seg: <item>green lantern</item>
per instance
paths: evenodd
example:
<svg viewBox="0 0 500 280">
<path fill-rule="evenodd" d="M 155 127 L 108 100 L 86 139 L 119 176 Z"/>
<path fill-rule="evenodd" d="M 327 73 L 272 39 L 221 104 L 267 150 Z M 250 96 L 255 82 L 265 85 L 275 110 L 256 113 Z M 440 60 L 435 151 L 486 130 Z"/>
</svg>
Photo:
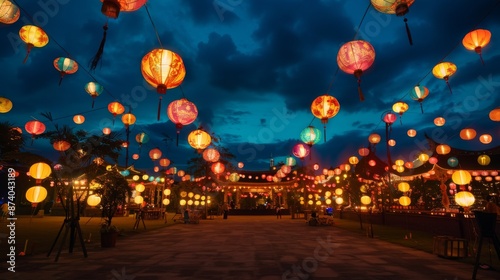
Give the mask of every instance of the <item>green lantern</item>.
<svg viewBox="0 0 500 280">
<path fill-rule="evenodd" d="M 310 146 L 311 146 L 318 143 L 321 139 L 321 131 L 318 129 L 312 126 L 308 126 L 303 130 L 302 131 L 300 135 L 300 139 L 306 144 Z"/>
</svg>

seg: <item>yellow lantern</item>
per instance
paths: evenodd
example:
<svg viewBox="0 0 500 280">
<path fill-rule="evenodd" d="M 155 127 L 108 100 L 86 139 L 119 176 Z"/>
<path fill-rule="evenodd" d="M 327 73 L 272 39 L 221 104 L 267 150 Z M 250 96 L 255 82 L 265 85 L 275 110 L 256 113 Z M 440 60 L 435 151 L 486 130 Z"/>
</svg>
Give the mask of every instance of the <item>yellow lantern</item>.
<svg viewBox="0 0 500 280">
<path fill-rule="evenodd" d="M 445 80 L 446 83 L 450 91 L 451 94 L 452 92 L 449 82 L 448 82 L 450 77 L 457 71 L 457 66 L 454 64 L 450 62 L 442 62 L 440 63 L 439 63 L 435 66 L 434 67 L 432 71 L 433 75 L 437 78 Z"/>
<path fill-rule="evenodd" d="M 477 160 L 479 164 L 484 166 L 489 165 L 490 161 L 491 161 L 490 157 L 487 155 L 480 155 Z"/>
<path fill-rule="evenodd" d="M 470 140 L 474 139 L 476 135 L 476 131 L 474 129 L 470 128 L 465 128 L 460 131 L 460 138 L 464 140 Z"/>
<path fill-rule="evenodd" d="M 404 160 L 399 159 L 395 161 L 395 165 L 398 166 L 403 166 L 404 164 Z"/>
<path fill-rule="evenodd" d="M 401 116 L 409 109 L 409 105 L 406 103 L 402 101 L 399 101 L 394 104 L 393 103 L 392 110 L 396 113 L 397 113 Z"/>
<path fill-rule="evenodd" d="M 425 153 L 421 153 L 418 157 L 418 158 L 421 162 L 425 162 L 429 160 L 429 155 Z"/>
<path fill-rule="evenodd" d="M 400 173 L 404 172 L 405 168 L 404 166 L 396 166 L 396 171 Z"/>
<path fill-rule="evenodd" d="M 455 202 L 459 205 L 463 207 L 469 207 L 473 205 L 475 201 L 475 198 L 473 194 L 467 191 L 459 191 L 455 196 Z"/>
<path fill-rule="evenodd" d="M 409 191 L 410 187 L 410 185 L 406 182 L 400 182 L 398 185 L 398 190 L 402 192 L 406 192 Z"/>
<path fill-rule="evenodd" d="M 97 195 L 90 195 L 87 199 L 87 204 L 92 207 L 94 207 L 98 205 L 101 201 L 101 197 Z"/>
<path fill-rule="evenodd" d="M 190 146 L 199 151 L 200 151 L 206 148 L 210 145 L 211 141 L 211 136 L 206 132 L 200 129 L 199 129 L 192 131 L 188 136 L 188 142 Z"/>
<path fill-rule="evenodd" d="M 132 125 L 136 122 L 136 118 L 133 114 L 129 113 L 123 114 L 121 119 L 126 128 Z"/>
<path fill-rule="evenodd" d="M 349 163 L 352 165 L 355 165 L 359 163 L 359 159 L 355 156 L 351 156 L 349 159 Z"/>
<path fill-rule="evenodd" d="M 162 205 L 169 205 L 170 204 L 170 200 L 168 198 L 164 198 L 166 199 L 163 199 L 162 203 L 164 204 Z"/>
<path fill-rule="evenodd" d="M 48 44 L 49 40 L 48 36 L 45 31 L 41 28 L 33 25 L 25 25 L 20 29 L 19 34 L 21 40 L 25 42 L 27 46 L 27 53 L 23 61 L 24 64 L 27 60 L 32 48 L 35 47 L 39 48 L 43 47 Z"/>
<path fill-rule="evenodd" d="M 0 0 L 0 23 L 7 24 L 12 24 L 16 22 L 20 17 L 20 8 L 11 1 L 5 0 Z"/>
<path fill-rule="evenodd" d="M 29 171 L 30 176 L 36 179 L 37 183 L 46 178 L 50 175 L 52 171 L 50 166 L 48 164 L 41 162 L 33 164 L 30 168 Z"/>
<path fill-rule="evenodd" d="M 134 198 L 134 202 L 137 204 L 142 204 L 144 200 L 142 196 L 137 196 Z"/>
<path fill-rule="evenodd" d="M 142 177 L 143 180 L 148 180 L 149 176 L 150 175 L 144 174 Z"/>
<path fill-rule="evenodd" d="M 468 171 L 464 170 L 458 170 L 452 173 L 452 180 L 455 184 L 460 185 L 465 185 L 469 184 L 472 179 L 471 175 Z"/>
<path fill-rule="evenodd" d="M 164 195 L 169 196 L 171 193 L 171 189 L 165 189 L 164 191 Z"/>
<path fill-rule="evenodd" d="M 367 205 L 371 203 L 371 199 L 370 196 L 364 195 L 361 198 L 361 202 L 363 205 Z"/>
<path fill-rule="evenodd" d="M 405 206 L 409 206 L 411 204 L 411 200 L 410 197 L 406 196 L 401 196 L 399 199 L 399 201 L 400 205 Z"/>
<path fill-rule="evenodd" d="M 38 203 L 44 200 L 47 196 L 47 191 L 44 187 L 40 186 L 35 186 L 28 189 L 25 196 L 28 201 L 32 203 Z"/>
<path fill-rule="evenodd" d="M 343 202 L 344 202 L 342 197 L 337 197 L 335 200 L 336 204 L 343 204 Z"/>
<path fill-rule="evenodd" d="M 449 153 L 451 151 L 451 147 L 445 144 L 441 144 L 437 146 L 436 147 L 436 152 L 441 155 L 445 155 Z"/>
<path fill-rule="evenodd" d="M 10 111 L 13 107 L 13 105 L 12 101 L 4 97 L 0 97 L 0 113 L 6 113 Z"/>
<path fill-rule="evenodd" d="M 341 188 L 337 188 L 335 191 L 335 193 L 338 197 L 339 196 L 343 194 L 343 190 Z"/>
<path fill-rule="evenodd" d="M 182 206 L 186 205 L 186 200 L 185 199 L 181 199 L 179 203 L 180 203 L 181 207 Z"/>
<path fill-rule="evenodd" d="M 145 188 L 146 187 L 142 184 L 138 184 L 135 186 L 135 190 L 138 192 L 144 192 Z"/>
</svg>

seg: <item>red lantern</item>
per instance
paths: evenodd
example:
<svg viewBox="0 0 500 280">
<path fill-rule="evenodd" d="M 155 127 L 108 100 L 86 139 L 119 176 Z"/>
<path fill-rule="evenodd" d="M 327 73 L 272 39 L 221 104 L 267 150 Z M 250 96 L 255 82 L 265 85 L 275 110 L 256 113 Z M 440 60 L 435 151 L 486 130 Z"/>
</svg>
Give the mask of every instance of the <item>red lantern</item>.
<svg viewBox="0 0 500 280">
<path fill-rule="evenodd" d="M 357 78 L 358 84 L 358 92 L 361 101 L 365 100 L 360 86 L 361 82 L 360 78 L 363 72 L 367 70 L 373 63 L 375 58 L 375 51 L 372 45 L 366 41 L 360 40 L 356 40 L 348 42 L 341 46 L 339 51 L 337 55 L 337 64 L 341 70 L 348 74 L 353 74 Z"/>
<path fill-rule="evenodd" d="M 121 103 L 117 102 L 110 102 L 108 106 L 108 110 L 113 116 L 113 122 L 114 124 L 114 120 L 117 115 L 124 113 L 125 109 L 123 105 Z"/>
<path fill-rule="evenodd" d="M 220 154 L 216 149 L 212 148 L 207 148 L 209 149 L 205 149 L 203 153 L 203 157 L 206 161 L 211 162 L 216 162 L 219 160 L 220 156 Z"/>
<path fill-rule="evenodd" d="M 160 159 L 162 154 L 161 150 L 157 148 L 153 148 L 155 149 L 151 149 L 149 153 L 149 157 L 154 161 Z"/>
<path fill-rule="evenodd" d="M 168 106 L 167 111 L 168 118 L 176 125 L 177 131 L 177 146 L 180 132 L 183 126 L 193 123 L 196 119 L 198 115 L 198 110 L 194 103 L 191 102 L 184 98 L 171 102 Z"/>
<path fill-rule="evenodd" d="M 168 167 L 166 166 L 170 165 L 170 160 L 166 158 L 163 158 L 159 160 L 159 165 L 163 167 Z"/>
<path fill-rule="evenodd" d="M 361 148 L 358 151 L 359 155 L 364 157 L 365 156 L 369 155 L 370 151 L 368 148 L 363 148 L 365 147 Z"/>
<path fill-rule="evenodd" d="M 310 149 L 308 145 L 302 143 L 298 143 L 293 147 L 292 152 L 297 158 L 302 159 L 306 157 L 310 153 Z"/>
<path fill-rule="evenodd" d="M 42 122 L 35 120 L 31 121 L 30 121 L 25 124 L 25 129 L 28 133 L 32 135 L 32 139 L 33 138 L 37 135 L 39 135 L 43 133 L 45 131 L 46 127 Z"/>
<path fill-rule="evenodd" d="M 390 112 L 388 112 L 383 115 L 382 119 L 386 124 L 386 125 L 390 126 L 391 125 L 396 121 L 397 117 L 394 113 Z"/>
<path fill-rule="evenodd" d="M 211 165 L 211 169 L 214 174 L 218 175 L 222 174 L 225 170 L 225 166 L 220 162 L 216 162 Z"/>
<path fill-rule="evenodd" d="M 78 69 L 78 64 L 73 60 L 69 58 L 63 57 L 59 57 L 54 60 L 53 64 L 56 69 L 60 72 L 60 76 L 59 85 L 61 85 L 62 80 L 65 75 L 68 74 L 74 74 Z"/>
</svg>

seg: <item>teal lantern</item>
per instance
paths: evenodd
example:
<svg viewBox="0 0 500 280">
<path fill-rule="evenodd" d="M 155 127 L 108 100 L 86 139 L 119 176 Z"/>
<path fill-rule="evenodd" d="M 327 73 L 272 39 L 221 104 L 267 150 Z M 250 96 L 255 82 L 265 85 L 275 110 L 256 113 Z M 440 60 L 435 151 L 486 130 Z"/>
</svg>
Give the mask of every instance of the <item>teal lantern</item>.
<svg viewBox="0 0 500 280">
<path fill-rule="evenodd" d="M 103 86 L 95 82 L 89 82 L 84 87 L 86 92 L 92 97 L 92 108 L 94 108 L 94 102 L 96 97 L 100 95 L 103 91 L 104 90 Z"/>
<path fill-rule="evenodd" d="M 63 77 L 68 74 L 73 74 L 78 71 L 78 66 L 77 62 L 69 58 L 63 57 L 59 57 L 54 60 L 53 64 L 56 69 L 60 72 L 60 76 L 59 85 L 60 87 Z"/>
<path fill-rule="evenodd" d="M 318 129 L 312 126 L 308 126 L 303 130 L 302 131 L 300 135 L 300 139 L 306 144 L 311 147 L 313 145 L 318 143 L 321 139 L 321 131 Z"/>
<path fill-rule="evenodd" d="M 451 157 L 449 158 L 448 158 L 447 162 L 450 167 L 455 167 L 457 166 L 459 162 L 457 158 L 455 157 Z"/>
<path fill-rule="evenodd" d="M 417 85 L 412 89 L 410 93 L 410 97 L 414 100 L 418 101 L 420 104 L 421 111 L 423 114 L 423 109 L 422 104 L 423 100 L 428 96 L 429 92 L 428 88 L 427 88 L 424 86 Z"/>
<path fill-rule="evenodd" d="M 295 158 L 290 156 L 291 157 L 287 157 L 285 163 L 286 161 L 286 165 L 291 166 L 295 166 L 296 164 L 296 160 Z"/>
<path fill-rule="evenodd" d="M 146 133 L 142 132 L 137 134 L 135 140 L 136 138 L 136 140 L 140 146 L 143 144 L 144 144 L 148 142 L 150 138 L 149 137 Z"/>
</svg>

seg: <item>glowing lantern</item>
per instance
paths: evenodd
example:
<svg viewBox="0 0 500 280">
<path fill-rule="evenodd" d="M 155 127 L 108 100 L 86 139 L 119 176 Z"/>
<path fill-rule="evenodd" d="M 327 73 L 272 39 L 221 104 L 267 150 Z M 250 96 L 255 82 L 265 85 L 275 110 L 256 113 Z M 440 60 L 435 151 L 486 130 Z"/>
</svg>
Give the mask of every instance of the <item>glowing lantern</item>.
<svg viewBox="0 0 500 280">
<path fill-rule="evenodd" d="M 465 185 L 469 184 L 472 179 L 471 175 L 468 171 L 464 170 L 458 170 L 452 173 L 452 180 L 455 184 L 460 185 Z"/>
<path fill-rule="evenodd" d="M 73 60 L 69 58 L 63 57 L 59 57 L 54 60 L 53 64 L 56 69 L 60 72 L 60 76 L 59 85 L 60 85 L 64 76 L 68 74 L 74 74 L 78 69 L 78 64 Z"/>
<path fill-rule="evenodd" d="M 446 121 L 445 120 L 443 117 L 438 117 L 434 119 L 434 124 L 439 127 L 444 125 Z"/>
<path fill-rule="evenodd" d="M 410 185 L 406 182 L 400 182 L 398 185 L 398 190 L 402 192 L 406 192 L 409 191 L 410 187 Z"/>
<path fill-rule="evenodd" d="M 106 127 L 105 129 L 104 127 L 102 131 L 104 135 L 109 135 L 111 133 L 111 129 Z"/>
<path fill-rule="evenodd" d="M 482 144 L 488 144 L 492 142 L 492 136 L 488 134 L 484 134 L 480 136 L 479 139 Z"/>
<path fill-rule="evenodd" d="M 138 184 L 135 186 L 135 190 L 138 192 L 144 192 L 145 188 L 146 187 L 142 184 Z"/>
<path fill-rule="evenodd" d="M 499 122 L 500 120 L 500 107 L 498 107 L 490 111 L 489 116 L 490 120 L 497 122 Z"/>
<path fill-rule="evenodd" d="M 479 164 L 484 166 L 489 165 L 490 161 L 491 161 L 490 157 L 487 155 L 480 155 L 477 160 Z"/>
<path fill-rule="evenodd" d="M 292 150 L 292 154 L 298 158 L 301 159 L 305 158 L 310 152 L 310 147 L 301 143 L 299 143 L 295 145 Z"/>
<path fill-rule="evenodd" d="M 343 202 L 344 202 L 342 197 L 337 197 L 335 200 L 336 204 L 343 204 Z"/>
<path fill-rule="evenodd" d="M 37 46 L 38 48 L 43 47 L 48 44 L 49 40 L 48 36 L 44 30 L 39 27 L 32 25 L 25 25 L 20 29 L 19 34 L 21 40 L 25 42 L 27 46 L 27 53 L 23 61 L 24 64 L 27 60 L 32 48 Z"/>
<path fill-rule="evenodd" d="M 96 195 L 90 195 L 87 199 L 87 203 L 89 206 L 94 207 L 98 205 L 101 201 L 101 197 Z"/>
<path fill-rule="evenodd" d="M 25 129 L 32 137 L 33 138 L 37 135 L 39 135 L 43 133 L 45 131 L 46 127 L 42 122 L 35 120 L 31 121 L 30 121 L 25 124 Z"/>
<path fill-rule="evenodd" d="M 189 145 L 200 152 L 202 150 L 208 147 L 210 144 L 212 140 L 210 135 L 206 132 L 201 129 L 199 129 L 192 131 L 188 136 L 188 141 Z"/>
<path fill-rule="evenodd" d="M 451 147 L 445 144 L 441 144 L 437 146 L 436 147 L 436 152 L 441 155 L 445 155 L 449 153 L 451 151 Z"/>
<path fill-rule="evenodd" d="M 432 164 L 436 164 L 438 161 L 439 160 L 435 157 L 430 157 L 428 161 L 428 162 Z"/>
<path fill-rule="evenodd" d="M 86 118 L 82 115 L 76 115 L 73 117 L 73 121 L 77 124 L 81 124 L 84 123 L 85 119 Z"/>
<path fill-rule="evenodd" d="M 243 162 L 239 162 L 238 164 L 238 168 L 240 168 L 240 169 L 244 167 L 244 163 Z"/>
<path fill-rule="evenodd" d="M 35 186 L 28 189 L 25 196 L 28 201 L 35 204 L 43 201 L 47 196 L 47 191 L 44 187 L 40 186 Z"/>
<path fill-rule="evenodd" d="M 169 205 L 170 204 L 170 200 L 167 198 L 166 198 L 162 200 L 163 205 Z"/>
<path fill-rule="evenodd" d="M 320 119 L 324 126 L 324 142 L 326 142 L 326 125 L 329 119 L 337 115 L 340 109 L 340 105 L 338 101 L 335 97 L 328 95 L 323 95 L 318 97 L 312 102 L 311 107 L 311 112 L 316 118 Z"/>
<path fill-rule="evenodd" d="M 136 153 L 132 155 L 132 159 L 136 160 L 140 158 L 139 154 Z"/>
<path fill-rule="evenodd" d="M 320 164 L 316 163 L 313 165 L 313 169 L 315 170 L 319 170 L 319 165 Z"/>
<path fill-rule="evenodd" d="M 155 161 L 161 158 L 162 154 L 161 150 L 157 148 L 154 148 L 149 151 L 149 157 L 154 161 Z"/>
<path fill-rule="evenodd" d="M 104 90 L 103 86 L 95 82 L 89 82 L 84 87 L 86 92 L 92 97 L 92 108 L 94 108 L 94 102 L 96 97 L 100 95 L 103 91 Z"/>
<path fill-rule="evenodd" d="M 19 7 L 10 1 L 6 0 L 0 0 L 0 23 L 7 24 L 12 24 L 16 22 L 20 17 L 20 12 Z"/>
<path fill-rule="evenodd" d="M 361 83 L 361 77 L 362 73 L 366 70 L 373 64 L 375 57 L 375 51 L 372 45 L 366 41 L 360 40 L 355 40 L 346 43 L 340 47 L 337 56 L 337 64 L 341 70 L 348 74 L 353 74 L 357 78 L 358 86 L 358 93 L 361 101 L 365 100 L 360 85 Z"/>
<path fill-rule="evenodd" d="M 336 190 L 335 188 L 335 193 L 338 197 L 339 196 L 343 194 L 343 190 L 341 188 L 337 188 Z"/>
<path fill-rule="evenodd" d="M 388 145 L 392 147 L 394 147 L 396 145 L 396 141 L 393 139 L 389 139 L 388 141 Z"/>
<path fill-rule="evenodd" d="M 359 163 L 359 159 L 355 156 L 351 156 L 349 159 L 349 163 L 352 165 L 355 165 Z"/>
<path fill-rule="evenodd" d="M 428 161 L 429 157 L 429 155 L 425 153 L 421 153 L 418 157 L 418 158 L 421 162 L 425 162 Z"/>
<path fill-rule="evenodd" d="M 483 29 L 476 29 L 466 34 L 462 41 L 463 46 L 467 49 L 475 51 L 480 57 L 482 63 L 484 64 L 484 62 L 482 56 L 482 48 L 486 46 L 490 41 L 491 37 L 491 32 L 487 30 Z"/>
<path fill-rule="evenodd" d="M 167 112 L 168 117 L 175 125 L 177 129 L 177 145 L 178 143 L 178 138 L 181 130 L 183 126 L 193 123 L 196 119 L 198 115 L 198 110 L 194 103 L 191 102 L 184 98 L 180 99 L 172 102 L 168 105 Z"/>
<path fill-rule="evenodd" d="M 150 85 L 156 88 L 158 94 L 160 94 L 158 108 L 158 120 L 160 119 L 160 115 L 162 95 L 166 93 L 167 89 L 175 88 L 181 84 L 185 76 L 186 72 L 182 59 L 179 55 L 171 51 L 164 49 L 154 49 L 142 58 L 141 67 L 141 71 L 144 78 Z"/>
<path fill-rule="evenodd" d="M 406 103 L 402 101 L 399 101 L 394 104 L 393 103 L 392 109 L 394 112 L 400 115 L 400 119 L 404 113 L 409 109 L 409 105 Z M 401 122 L 401 119 L 400 120 Z"/>
<path fill-rule="evenodd" d="M 144 144 L 148 142 L 150 138 L 146 133 L 143 132 L 139 133 L 138 133 L 135 138 L 136 142 L 138 142 L 138 143 L 141 148 L 142 144 Z"/>
<path fill-rule="evenodd" d="M 311 147 L 313 145 L 318 143 L 321 139 L 321 134 L 320 130 L 312 126 L 307 126 L 300 134 L 300 138 L 303 142 Z"/>
<path fill-rule="evenodd" d="M 138 196 L 134 197 L 134 202 L 137 204 L 141 204 L 145 201 L 144 200 L 142 196 Z"/>
<path fill-rule="evenodd" d="M 291 167 L 287 165 L 282 165 L 280 169 L 280 171 L 282 171 L 285 175 L 291 172 Z"/>
<path fill-rule="evenodd" d="M 423 114 L 423 109 L 422 104 L 423 100 L 428 96 L 429 92 L 428 88 L 424 86 L 421 86 L 417 85 L 412 89 L 410 93 L 410 97 L 414 100 L 418 101 L 420 105 L 421 111 Z"/>
<path fill-rule="evenodd" d="M 71 145 L 69 142 L 62 140 L 58 140 L 53 143 L 53 148 L 58 151 L 63 152 L 69 149 Z"/>
<path fill-rule="evenodd" d="M 374 160 L 369 160 L 368 164 L 373 167 L 376 166 L 376 161 Z"/>
<path fill-rule="evenodd" d="M 396 169 L 396 171 L 400 173 L 404 172 L 405 168 L 404 166 L 397 166 Z"/>
<path fill-rule="evenodd" d="M 405 16 L 409 12 L 409 7 L 413 4 L 415 0 L 371 0 L 372 6 L 378 11 L 382 13 L 389 14 L 395 14 L 398 16 Z M 408 18 L 404 17 L 404 19 L 407 35 L 410 45 L 414 44 L 413 43 L 411 33 L 409 27 L 407 23 L 407 19 Z"/>
<path fill-rule="evenodd" d="M 116 116 L 121 114 L 124 113 L 125 109 L 125 108 L 121 103 L 117 102 L 112 102 L 108 104 L 108 110 L 113 116 L 113 123 Z"/>
<path fill-rule="evenodd" d="M 460 138 L 464 140 L 470 140 L 474 139 L 476 135 L 476 131 L 474 129 L 470 128 L 465 128 L 460 131 Z"/>
<path fill-rule="evenodd" d="M 414 137 L 418 134 L 417 133 L 415 129 L 410 129 L 407 131 L 407 135 L 410 137 Z"/>
<path fill-rule="evenodd" d="M 220 162 L 216 162 L 211 165 L 211 169 L 213 173 L 217 175 L 222 174 L 225 170 L 225 165 Z"/>
<path fill-rule="evenodd" d="M 0 113 L 6 113 L 10 111 L 13 107 L 13 105 L 12 101 L 4 97 L 0 97 Z"/>
<path fill-rule="evenodd" d="M 400 205 L 405 206 L 405 207 L 410 205 L 411 204 L 411 200 L 410 197 L 406 196 L 401 196 L 399 199 L 399 201 Z"/>
<path fill-rule="evenodd" d="M 450 91 L 451 94 L 452 92 L 451 87 L 449 83 L 449 79 L 457 70 L 457 66 L 454 64 L 450 62 L 440 62 L 442 63 L 438 63 L 433 69 L 432 72 L 435 77 L 440 79 L 444 79 Z"/>
<path fill-rule="evenodd" d="M 475 201 L 475 198 L 473 194 L 467 191 L 461 191 L 456 194 L 455 195 L 455 202 L 459 205 L 463 207 L 469 207 L 473 205 Z"/>
<path fill-rule="evenodd" d="M 364 157 L 365 156 L 369 155 L 370 151 L 368 148 L 363 148 L 365 147 L 361 148 L 358 151 L 359 155 Z"/>
<path fill-rule="evenodd" d="M 380 135 L 376 133 L 373 133 L 369 135 L 368 139 L 371 144 L 378 144 L 380 141 L 381 140 L 381 136 Z"/>
<path fill-rule="evenodd" d="M 239 177 L 240 178 L 238 173 L 231 173 L 229 177 L 229 181 L 234 182 L 235 182 L 239 181 Z"/>
<path fill-rule="evenodd" d="M 411 161 L 407 162 L 403 165 L 407 168 L 410 169 L 412 169 L 414 166 L 413 162 L 409 162 Z"/>
<path fill-rule="evenodd" d="M 391 125 L 396 121 L 397 117 L 394 113 L 390 112 L 386 112 L 383 116 L 382 119 L 386 125 L 386 126 L 390 126 Z"/>
<path fill-rule="evenodd" d="M 41 162 L 33 164 L 30 168 L 29 171 L 30 176 L 34 178 L 35 179 L 37 183 L 39 183 L 50 175 L 52 171 L 50 165 L 47 164 L 42 162 Z"/>
<path fill-rule="evenodd" d="M 451 158 L 448 158 L 447 162 L 450 167 L 456 167 L 458 164 L 458 159 L 454 157 L 449 157 Z"/>
<path fill-rule="evenodd" d="M 367 205 L 371 203 L 371 199 L 370 196 L 365 195 L 363 196 L 362 196 L 360 200 L 363 205 Z"/>
<path fill-rule="evenodd" d="M 170 160 L 166 158 L 161 158 L 159 161 L 159 165 L 163 167 L 168 167 L 166 166 L 170 165 Z"/>
<path fill-rule="evenodd" d="M 395 165 L 397 166 L 400 166 L 404 165 L 404 161 L 405 160 L 399 159 L 395 161 Z"/>
</svg>

